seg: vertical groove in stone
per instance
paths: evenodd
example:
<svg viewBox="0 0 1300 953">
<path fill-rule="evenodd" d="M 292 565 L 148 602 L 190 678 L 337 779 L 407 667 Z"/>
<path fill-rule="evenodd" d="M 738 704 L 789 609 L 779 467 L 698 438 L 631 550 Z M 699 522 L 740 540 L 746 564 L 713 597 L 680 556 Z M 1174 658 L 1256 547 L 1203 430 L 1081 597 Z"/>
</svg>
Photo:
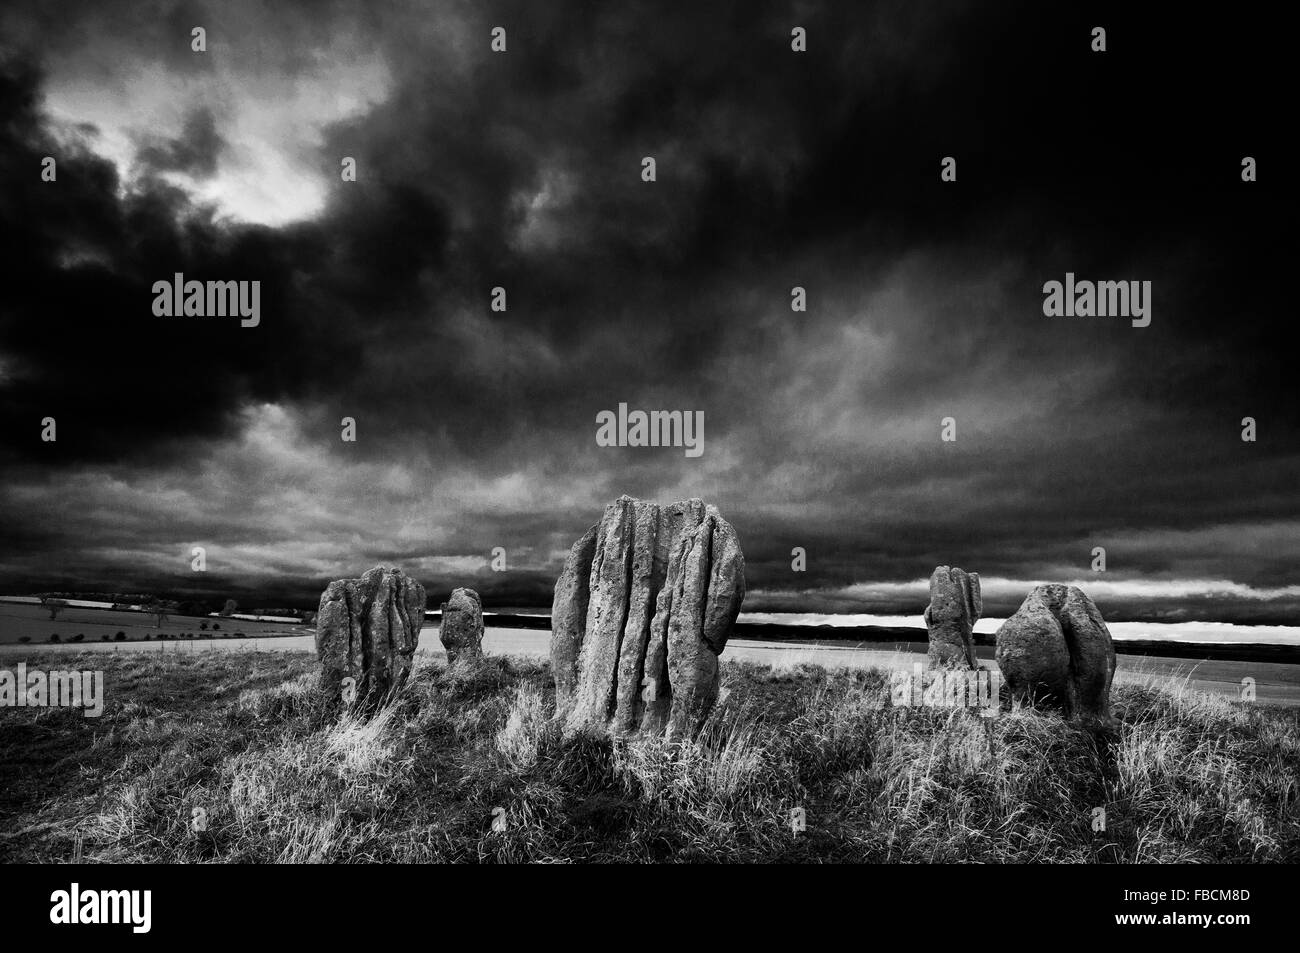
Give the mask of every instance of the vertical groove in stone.
<svg viewBox="0 0 1300 953">
<path fill-rule="evenodd" d="M 668 664 L 672 695 L 667 733 L 669 738 L 677 739 L 691 735 L 698 712 L 711 706 L 716 697 L 718 668 L 716 658 L 701 639 L 707 600 L 709 544 L 712 524 L 707 519 L 683 539 L 679 572 L 668 629 Z"/>
<path fill-rule="evenodd" d="M 603 725 L 610 712 L 618 663 L 618 652 L 627 611 L 628 579 L 631 555 L 631 498 L 623 497 L 608 506 L 601 523 L 596 546 L 597 559 L 593 562 L 586 630 L 579 658 L 579 679 L 577 699 L 571 718 L 573 727 Z"/>
<path fill-rule="evenodd" d="M 660 580 L 655 577 L 660 510 L 656 504 L 637 501 L 633 506 L 634 531 L 631 554 L 628 595 L 628 610 L 619 649 L 619 661 L 616 680 L 614 729 L 621 732 L 633 729 L 641 717 L 643 669 L 651 619 Z"/>
<path fill-rule="evenodd" d="M 590 568 L 593 562 L 595 546 L 599 524 L 593 526 L 571 547 L 562 572 L 555 585 L 552 609 L 551 655 L 556 691 L 557 713 L 565 714 L 574 701 L 578 680 L 578 667 L 581 648 L 584 641 L 590 591 Z"/>
</svg>

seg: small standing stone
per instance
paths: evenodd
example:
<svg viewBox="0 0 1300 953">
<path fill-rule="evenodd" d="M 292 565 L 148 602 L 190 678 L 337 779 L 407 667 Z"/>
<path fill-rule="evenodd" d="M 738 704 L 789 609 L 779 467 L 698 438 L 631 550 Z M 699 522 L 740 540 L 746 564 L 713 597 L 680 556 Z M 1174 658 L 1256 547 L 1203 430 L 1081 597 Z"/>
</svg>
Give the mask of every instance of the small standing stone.
<svg viewBox="0 0 1300 953">
<path fill-rule="evenodd" d="M 450 665 L 460 659 L 469 660 L 481 658 L 484 627 L 480 597 L 474 589 L 457 588 L 452 593 L 448 602 L 443 604 L 440 631 L 440 639 L 446 651 Z"/>
<path fill-rule="evenodd" d="M 982 600 L 978 573 L 968 573 L 957 567 L 938 566 L 930 578 L 930 603 L 923 615 L 929 631 L 928 658 L 931 665 L 952 666 L 974 670 L 978 668 L 973 645 L 973 627 L 982 614 Z"/>
<path fill-rule="evenodd" d="M 1068 717 L 1111 723 L 1109 694 L 1117 660 L 1109 631 L 1095 603 L 1077 587 L 1060 584 L 1038 585 L 998 631 L 996 658 L 1013 698 L 1061 707 Z"/>
<path fill-rule="evenodd" d="M 403 685 L 409 675 L 424 616 L 426 599 L 425 588 L 395 567 L 376 566 L 359 578 L 332 581 L 322 595 L 317 615 L 316 648 L 321 667 L 321 689 L 334 698 L 373 705 L 380 704 Z"/>
</svg>

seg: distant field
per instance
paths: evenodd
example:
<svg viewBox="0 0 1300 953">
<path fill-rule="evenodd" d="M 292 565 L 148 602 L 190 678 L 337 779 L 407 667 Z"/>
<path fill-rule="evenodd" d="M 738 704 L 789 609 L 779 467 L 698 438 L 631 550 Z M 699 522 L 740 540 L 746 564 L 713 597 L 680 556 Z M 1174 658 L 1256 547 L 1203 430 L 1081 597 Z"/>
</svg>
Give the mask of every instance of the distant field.
<svg viewBox="0 0 1300 953">
<path fill-rule="evenodd" d="M 65 643 L 81 634 L 85 643 L 113 640 L 118 632 L 123 632 L 127 640 L 156 640 L 161 634 L 173 638 L 192 632 L 196 638 L 210 636 L 216 639 L 232 637 L 239 631 L 249 638 L 303 634 L 306 629 L 300 625 L 207 617 L 173 616 L 160 627 L 156 626 L 152 616 L 139 612 L 71 606 L 61 611 L 56 620 L 49 619 L 49 610 L 41 606 L 16 603 L 0 603 L 0 644 L 19 643 L 25 636 L 31 644 L 47 644 L 55 633 Z M 209 626 L 206 632 L 199 628 L 204 622 Z M 220 629 L 213 632 L 214 624 Z"/>
<path fill-rule="evenodd" d="M 133 653 L 249 651 L 313 653 L 315 628 L 307 626 L 220 620 L 221 632 L 199 632 L 197 619 L 178 617 L 158 630 L 150 617 L 138 613 L 68 609 L 52 629 L 49 621 L 28 607 L 0 605 L 0 666 L 9 665 L 33 649 L 71 652 L 82 648 Z M 1300 665 L 1273 662 L 1212 660 L 1192 654 L 1187 657 L 1154 657 L 1124 654 L 1121 642 L 1115 684 L 1143 685 L 1153 680 L 1177 679 L 1189 690 L 1231 698 L 1239 695 L 1243 678 L 1254 679 L 1258 704 L 1300 706 Z M 926 643 L 901 641 L 892 644 L 786 639 L 772 642 L 733 637 L 722 658 L 783 668 L 805 665 L 833 669 L 907 669 L 925 659 Z M 549 632 L 535 628 L 520 629 L 492 626 L 490 621 L 483 641 L 486 653 L 542 659 L 549 659 Z M 421 631 L 419 646 L 424 653 L 442 654 L 436 622 L 429 621 Z M 993 647 L 977 645 L 976 654 L 987 668 L 993 665 Z M 6 616 L 16 609 L 26 616 L 21 629 Z M 53 645 L 45 641 L 53 630 L 61 633 L 61 644 Z M 85 632 L 84 642 L 68 644 L 67 637 Z M 35 633 L 27 644 L 18 643 L 17 636 L 26 632 Z M 126 641 L 111 641 L 118 630 L 126 633 Z M 1188 644 L 1186 651 L 1196 653 L 1204 647 Z M 234 632 L 243 632 L 247 638 L 235 639 Z M 174 638 L 192 632 L 196 638 Z M 159 644 L 160 633 L 169 637 Z M 99 637 L 108 633 L 108 643 Z"/>
</svg>

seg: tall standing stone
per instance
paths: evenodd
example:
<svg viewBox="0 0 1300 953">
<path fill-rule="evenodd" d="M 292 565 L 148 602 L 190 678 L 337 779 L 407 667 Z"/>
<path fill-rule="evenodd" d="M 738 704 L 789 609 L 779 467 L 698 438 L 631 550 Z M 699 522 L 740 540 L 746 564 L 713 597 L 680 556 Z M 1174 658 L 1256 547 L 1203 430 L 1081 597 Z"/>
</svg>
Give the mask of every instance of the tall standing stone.
<svg viewBox="0 0 1300 953">
<path fill-rule="evenodd" d="M 1109 695 L 1117 660 L 1109 631 L 1095 603 L 1077 587 L 1058 584 L 1038 585 L 997 632 L 996 658 L 1012 697 L 1023 701 L 1034 701 L 1063 708 L 1068 717 L 1111 722 Z"/>
<path fill-rule="evenodd" d="M 556 585 L 552 614 L 552 659 L 557 695 L 557 709 L 571 729 L 610 727 L 618 733 L 639 729 L 683 738 L 695 732 L 716 701 L 720 676 L 717 659 L 731 632 L 744 595 L 744 559 L 734 530 L 715 508 L 697 499 L 661 506 L 625 496 L 607 506 L 602 520 L 574 544 Z"/>
<path fill-rule="evenodd" d="M 973 670 L 978 669 L 973 642 L 973 627 L 982 614 L 982 601 L 978 573 L 968 573 L 956 567 L 938 566 L 930 578 L 930 602 L 923 615 L 929 631 L 928 658 L 932 665 L 967 668 Z"/>
<path fill-rule="evenodd" d="M 349 694 L 343 680 L 350 677 L 357 702 L 377 705 L 403 685 L 410 673 L 424 615 L 426 596 L 424 588 L 396 567 L 376 566 L 357 579 L 344 579 L 331 582 L 322 595 L 317 615 L 316 648 L 321 667 L 321 689 L 337 699 Z"/>
<path fill-rule="evenodd" d="M 459 660 L 471 660 L 481 658 L 484 629 L 481 601 L 475 589 L 456 588 L 447 603 L 442 604 L 441 611 L 440 639 L 446 651 L 449 664 L 454 664 Z"/>
</svg>

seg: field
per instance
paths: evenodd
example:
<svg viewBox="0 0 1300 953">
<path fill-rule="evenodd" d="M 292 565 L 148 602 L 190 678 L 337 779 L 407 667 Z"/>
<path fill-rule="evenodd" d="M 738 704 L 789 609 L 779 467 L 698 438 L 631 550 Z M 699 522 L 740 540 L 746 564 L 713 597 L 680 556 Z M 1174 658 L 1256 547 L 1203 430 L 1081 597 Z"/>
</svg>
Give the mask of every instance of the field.
<svg viewBox="0 0 1300 953">
<path fill-rule="evenodd" d="M 421 652 L 415 676 L 394 704 L 370 720 L 329 712 L 312 691 L 315 664 L 308 654 L 231 651 L 171 654 L 75 652 L 28 652 L 27 666 L 104 670 L 107 704 L 99 719 L 62 709 L 0 709 L 0 860 L 143 862 L 732 862 L 1279 862 L 1300 860 L 1300 709 L 1232 703 L 1176 682 L 1117 686 L 1113 702 L 1121 726 L 1114 735 L 1095 736 L 1050 714 L 1019 709 L 987 720 L 965 710 L 891 708 L 884 672 L 724 663 L 724 699 L 696 743 L 673 749 L 658 741 L 562 736 L 549 717 L 554 694 L 545 661 L 494 656 L 471 668 L 448 670 L 441 655 Z"/>
<path fill-rule="evenodd" d="M 120 631 L 127 641 L 156 640 L 162 635 L 172 640 L 190 635 L 196 639 L 214 639 L 235 638 L 237 633 L 243 633 L 245 637 L 293 635 L 306 631 L 302 626 L 286 623 L 274 623 L 232 618 L 172 616 L 158 626 L 154 617 L 141 612 L 68 606 L 53 621 L 49 617 L 49 611 L 42 606 L 31 604 L 0 602 L 0 645 L 26 642 L 32 645 L 45 644 L 57 633 L 60 644 L 75 641 L 86 643 L 115 640 Z M 199 628 L 206 623 L 207 629 Z"/>
</svg>

